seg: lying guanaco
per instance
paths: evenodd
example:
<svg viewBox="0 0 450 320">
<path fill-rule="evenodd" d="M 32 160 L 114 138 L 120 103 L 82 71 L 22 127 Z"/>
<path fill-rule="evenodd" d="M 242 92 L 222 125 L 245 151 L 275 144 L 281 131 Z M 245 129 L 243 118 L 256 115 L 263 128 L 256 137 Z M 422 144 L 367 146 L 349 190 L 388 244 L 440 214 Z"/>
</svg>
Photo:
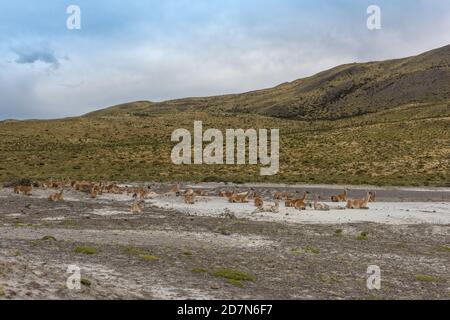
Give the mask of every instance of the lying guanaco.
<svg viewBox="0 0 450 320">
<path fill-rule="evenodd" d="M 292 195 L 288 192 L 276 192 L 274 198 L 276 200 L 281 200 L 283 199 L 288 200 L 290 197 Z"/>
<path fill-rule="evenodd" d="M 232 196 L 233 196 L 234 192 L 230 191 L 221 191 L 219 194 L 220 197 L 229 198 Z"/>
<path fill-rule="evenodd" d="M 195 195 L 200 196 L 207 196 L 208 194 L 208 192 L 206 190 L 202 189 L 195 189 L 194 191 Z"/>
<path fill-rule="evenodd" d="M 294 200 L 294 202 L 293 207 L 298 210 L 306 210 L 306 203 L 305 201 L 301 199 L 296 199 L 298 200 Z"/>
<path fill-rule="evenodd" d="M 99 195 L 99 191 L 100 192 L 98 188 L 94 187 L 91 190 L 90 194 L 91 198 L 95 199 Z"/>
<path fill-rule="evenodd" d="M 51 194 L 48 198 L 49 201 L 57 202 L 58 201 L 63 201 L 63 191 L 65 190 L 62 190 L 59 192 Z"/>
<path fill-rule="evenodd" d="M 285 207 L 294 207 L 295 199 L 286 199 L 285 202 Z"/>
<path fill-rule="evenodd" d="M 234 194 L 230 197 L 228 198 L 229 202 L 234 203 L 248 203 L 248 198 L 249 192 L 245 192 L 245 193 Z"/>
<path fill-rule="evenodd" d="M 317 194 L 315 194 L 314 198 L 313 207 L 315 210 L 324 211 L 329 211 L 330 209 L 331 208 L 327 205 L 323 203 L 319 203 Z"/>
<path fill-rule="evenodd" d="M 258 195 L 255 194 L 254 201 L 254 203 L 255 207 L 259 208 L 263 207 L 264 203 L 263 198 Z"/>
<path fill-rule="evenodd" d="M 366 197 L 362 199 L 351 199 L 347 201 L 347 203 L 346 207 L 349 209 L 368 209 L 368 203 L 370 199 L 370 192 L 366 192 Z"/>
<path fill-rule="evenodd" d="M 173 187 L 171 188 L 169 192 L 174 193 L 179 193 L 180 191 L 180 183 L 178 183 Z"/>
<path fill-rule="evenodd" d="M 93 186 L 92 183 L 86 181 L 82 181 L 80 182 L 76 182 L 73 187 L 77 191 L 82 191 L 89 192 Z"/>
<path fill-rule="evenodd" d="M 369 202 L 376 202 L 376 192 L 374 191 L 372 192 L 368 192 L 370 193 L 370 197 Z"/>
<path fill-rule="evenodd" d="M 190 194 L 184 195 L 184 202 L 187 204 L 195 204 L 195 196 L 193 192 L 192 194 Z"/>
<path fill-rule="evenodd" d="M 18 194 L 22 193 L 24 195 L 31 196 L 32 194 L 32 190 L 33 190 L 32 186 L 16 186 L 14 189 L 14 193 Z"/>
<path fill-rule="evenodd" d="M 343 194 L 333 195 L 331 197 L 331 201 L 334 202 L 346 202 L 347 200 L 347 193 L 348 189 L 345 189 Z"/>
<path fill-rule="evenodd" d="M 274 203 L 274 205 L 268 205 L 257 207 L 255 211 L 252 213 L 268 212 L 279 213 L 279 200 L 275 200 Z"/>
<path fill-rule="evenodd" d="M 143 208 L 141 203 L 139 202 L 134 202 L 131 207 L 131 210 L 132 214 L 136 214 L 141 213 Z"/>
</svg>

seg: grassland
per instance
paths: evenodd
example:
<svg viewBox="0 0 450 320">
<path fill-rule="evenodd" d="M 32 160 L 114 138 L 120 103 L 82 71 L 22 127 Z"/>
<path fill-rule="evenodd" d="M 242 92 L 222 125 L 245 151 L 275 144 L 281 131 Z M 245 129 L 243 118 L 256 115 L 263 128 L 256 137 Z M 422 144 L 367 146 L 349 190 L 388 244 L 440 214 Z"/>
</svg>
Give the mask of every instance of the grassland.
<svg viewBox="0 0 450 320">
<path fill-rule="evenodd" d="M 92 116 L 43 121 L 0 121 L 0 181 L 5 182 L 24 177 L 38 180 L 52 177 L 56 179 L 83 179 L 125 181 L 208 181 L 361 184 L 414 186 L 450 186 L 450 105 L 448 100 L 440 103 L 410 104 L 373 113 L 336 120 L 305 121 L 227 112 L 196 112 L 191 110 L 134 115 L 126 114 L 103 116 Z M 194 120 L 202 120 L 204 128 L 280 128 L 280 171 L 278 175 L 266 177 L 259 176 L 259 166 L 208 165 L 176 166 L 171 163 L 170 152 L 174 144 L 170 140 L 172 130 L 184 127 L 192 132 Z"/>
</svg>

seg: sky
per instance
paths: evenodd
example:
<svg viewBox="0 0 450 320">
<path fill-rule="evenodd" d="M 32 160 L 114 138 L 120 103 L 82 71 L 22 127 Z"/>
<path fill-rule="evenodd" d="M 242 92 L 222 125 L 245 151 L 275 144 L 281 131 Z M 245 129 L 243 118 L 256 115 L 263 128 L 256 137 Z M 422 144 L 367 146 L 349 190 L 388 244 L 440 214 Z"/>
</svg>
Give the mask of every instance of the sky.
<svg viewBox="0 0 450 320">
<path fill-rule="evenodd" d="M 160 101 L 179 98 L 244 92 L 273 86 L 317 73 L 340 64 L 397 58 L 418 54 L 450 43 L 450 1 L 446 0 L 192 0 L 39 0 L 0 0 L 0 119 L 56 118 L 79 115 L 98 109 L 126 102 L 141 100 Z M 368 30 L 366 22 L 369 16 L 367 9 L 370 4 L 381 8 L 381 30 Z M 77 5 L 81 11 L 81 30 L 67 29 L 67 7 Z"/>
</svg>

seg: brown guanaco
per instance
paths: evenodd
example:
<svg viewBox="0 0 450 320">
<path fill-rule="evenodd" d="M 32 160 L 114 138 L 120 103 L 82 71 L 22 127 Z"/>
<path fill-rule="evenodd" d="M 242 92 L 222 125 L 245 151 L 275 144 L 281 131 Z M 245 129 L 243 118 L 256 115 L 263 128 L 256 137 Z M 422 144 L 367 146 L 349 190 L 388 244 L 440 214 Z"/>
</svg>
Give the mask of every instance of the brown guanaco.
<svg viewBox="0 0 450 320">
<path fill-rule="evenodd" d="M 194 193 L 190 194 L 184 195 L 184 202 L 187 204 L 195 204 L 195 194 Z"/>
<path fill-rule="evenodd" d="M 248 198 L 249 192 L 246 192 L 237 194 L 230 195 L 232 196 L 228 198 L 229 202 L 234 203 L 248 203 Z"/>
<path fill-rule="evenodd" d="M 206 190 L 202 189 L 195 189 L 194 191 L 195 195 L 200 196 L 207 196 L 208 194 L 208 192 Z"/>
<path fill-rule="evenodd" d="M 22 186 L 16 186 L 14 189 L 14 193 L 18 194 L 22 193 L 22 194 L 27 196 L 31 196 L 32 194 L 33 187 L 31 186 L 26 186 L 20 185 Z"/>
<path fill-rule="evenodd" d="M 366 197 L 362 199 L 351 199 L 347 200 L 347 204 L 346 207 L 349 209 L 368 209 L 368 205 L 370 198 L 370 192 L 366 192 Z"/>
<path fill-rule="evenodd" d="M 280 200 L 276 199 L 274 202 L 274 205 L 264 205 L 256 208 L 256 209 L 254 212 L 254 213 L 267 212 L 279 213 L 279 204 Z"/>
<path fill-rule="evenodd" d="M 254 199 L 254 203 L 255 207 L 259 208 L 262 207 L 263 207 L 264 203 L 263 198 L 258 195 L 255 194 Z"/>
<path fill-rule="evenodd" d="M 344 194 L 332 195 L 331 197 L 331 201 L 334 202 L 346 202 L 347 200 L 347 195 L 348 189 L 345 189 L 343 193 Z"/>
<path fill-rule="evenodd" d="M 317 194 L 315 194 L 314 198 L 313 207 L 315 210 L 324 211 L 329 211 L 330 209 L 331 208 L 327 205 L 323 203 L 319 203 Z"/>
<path fill-rule="evenodd" d="M 62 190 L 59 192 L 51 194 L 48 198 L 49 201 L 57 202 L 58 201 L 63 201 L 63 191 L 65 190 Z"/>
<path fill-rule="evenodd" d="M 169 192 L 174 193 L 179 193 L 180 191 L 180 183 L 178 182 L 175 186 L 171 188 Z"/>
<path fill-rule="evenodd" d="M 139 202 L 134 202 L 131 207 L 131 210 L 132 214 L 137 214 L 142 212 L 142 208 L 143 208 L 141 203 Z"/>
<path fill-rule="evenodd" d="M 288 192 L 276 192 L 274 198 L 274 200 L 284 200 L 282 199 L 288 200 L 290 198 L 291 194 Z"/>
</svg>

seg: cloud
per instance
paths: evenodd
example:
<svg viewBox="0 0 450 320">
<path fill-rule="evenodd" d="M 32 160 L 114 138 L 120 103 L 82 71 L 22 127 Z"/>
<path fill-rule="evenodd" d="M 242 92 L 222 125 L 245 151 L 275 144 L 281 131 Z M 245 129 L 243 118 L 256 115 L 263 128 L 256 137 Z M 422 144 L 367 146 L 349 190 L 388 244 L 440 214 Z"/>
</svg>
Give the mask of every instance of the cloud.
<svg viewBox="0 0 450 320">
<path fill-rule="evenodd" d="M 0 11 L 0 119 L 7 117 L 26 118 L 32 117 L 47 118 L 76 115 L 111 105 L 134 100 L 148 100 L 157 101 L 188 96 L 201 96 L 240 92 L 272 86 L 309 75 L 345 63 L 398 58 L 416 54 L 448 44 L 448 31 L 450 27 L 450 1 L 402 0 L 396 1 L 376 0 L 382 9 L 382 31 L 369 31 L 366 26 L 366 9 L 371 0 L 282 0 L 214 1 L 192 0 L 150 1 L 130 0 L 125 3 L 119 0 L 77 1 L 82 11 L 82 29 L 78 31 L 67 30 L 65 21 L 67 17 L 64 2 L 44 0 L 37 5 L 19 6 L 18 1 L 26 4 L 26 0 L 4 1 L 8 5 Z"/>
<path fill-rule="evenodd" d="M 19 64 L 33 64 L 37 62 L 41 62 L 50 65 L 54 69 L 58 69 L 60 66 L 60 62 L 53 51 L 46 46 L 39 48 L 28 48 L 30 47 L 14 48 L 12 50 L 17 56 L 15 62 Z"/>
</svg>

